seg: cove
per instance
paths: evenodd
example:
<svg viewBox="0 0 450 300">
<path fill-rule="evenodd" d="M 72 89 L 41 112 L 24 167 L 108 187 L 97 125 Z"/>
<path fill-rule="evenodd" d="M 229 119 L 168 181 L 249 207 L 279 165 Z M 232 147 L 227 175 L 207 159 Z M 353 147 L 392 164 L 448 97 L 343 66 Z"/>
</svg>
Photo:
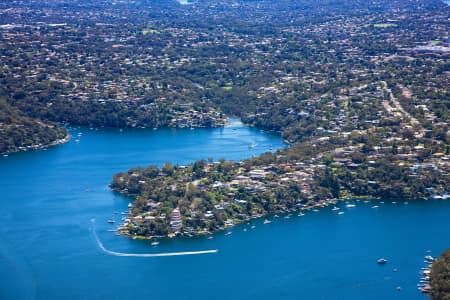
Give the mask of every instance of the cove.
<svg viewBox="0 0 450 300">
<path fill-rule="evenodd" d="M 131 240 L 114 234 L 114 226 L 106 222 L 115 212 L 125 211 L 129 200 L 111 191 L 108 186 L 113 174 L 133 166 L 160 165 L 167 161 L 184 164 L 203 158 L 222 158 L 240 160 L 273 149 L 284 147 L 280 137 L 245 126 L 234 120 L 227 127 L 214 129 L 105 130 L 71 129 L 73 137 L 69 143 L 46 150 L 14 154 L 0 160 L 0 222 L 0 299 L 156 299 L 394 299 L 427 299 L 416 290 L 424 255 L 438 255 L 450 245 L 450 201 L 409 201 L 408 206 L 399 201 L 395 204 L 387 200 L 376 209 L 372 208 L 373 203 L 356 202 L 356 207 L 346 209 L 343 202 L 339 204 L 345 215 L 339 215 L 328 207 L 301 217 L 294 215 L 289 219 L 273 218 L 271 223 L 264 226 L 261 219 L 232 228 L 232 234 L 217 233 L 212 240 L 202 238 L 164 240 L 157 246 L 151 246 L 148 241 Z M 96 234 L 106 248 L 115 253 L 152 253 L 198 251 L 218 248 L 220 252 L 201 255 L 166 257 L 121 257 L 107 254 L 98 247 L 92 228 L 92 218 L 96 220 Z M 375 260 L 384 256 L 390 262 L 380 267 Z M 399 293 L 396 289 L 397 285 L 403 287 Z"/>
</svg>

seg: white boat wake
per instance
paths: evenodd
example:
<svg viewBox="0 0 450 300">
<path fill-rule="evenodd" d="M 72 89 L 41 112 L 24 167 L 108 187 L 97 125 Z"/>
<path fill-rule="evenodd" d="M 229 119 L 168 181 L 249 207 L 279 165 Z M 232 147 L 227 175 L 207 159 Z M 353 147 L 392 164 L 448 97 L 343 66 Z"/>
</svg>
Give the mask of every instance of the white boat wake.
<svg viewBox="0 0 450 300">
<path fill-rule="evenodd" d="M 99 248 L 105 253 L 110 255 L 122 257 L 161 257 L 176 256 L 195 255 L 216 253 L 219 251 L 216 249 L 212 250 L 194 251 L 176 252 L 154 253 L 124 253 L 113 251 L 106 249 L 101 241 L 98 236 L 95 229 L 95 219 L 91 219 L 92 226 L 91 229 L 93 235 Z"/>
</svg>

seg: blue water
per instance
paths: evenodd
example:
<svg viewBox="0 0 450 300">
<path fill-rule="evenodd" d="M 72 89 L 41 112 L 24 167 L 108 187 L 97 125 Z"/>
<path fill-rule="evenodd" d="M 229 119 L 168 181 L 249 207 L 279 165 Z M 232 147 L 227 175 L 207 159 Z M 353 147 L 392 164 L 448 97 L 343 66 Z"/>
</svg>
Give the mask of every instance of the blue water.
<svg viewBox="0 0 450 300">
<path fill-rule="evenodd" d="M 43 151 L 14 154 L 0 160 L 0 299 L 256 299 L 426 299 L 416 289 L 420 269 L 423 265 L 423 256 L 428 254 L 437 255 L 450 246 L 450 202 L 440 201 L 409 202 L 409 205 L 387 203 L 376 209 L 370 208 L 373 204 L 360 202 L 354 209 L 343 208 L 345 215 L 339 216 L 328 208 L 299 217 L 273 219 L 271 224 L 263 225 L 261 220 L 254 221 L 255 229 L 246 224 L 235 227 L 230 235 L 216 234 L 211 241 L 204 238 L 167 240 L 154 247 L 146 241 L 130 240 L 109 232 L 115 227 L 105 222 L 117 211 L 126 210 L 129 200 L 110 191 L 108 187 L 112 174 L 138 165 L 161 164 L 167 161 L 184 164 L 197 159 L 211 157 L 216 160 L 222 157 L 237 160 L 284 146 L 279 137 L 234 123 L 222 129 L 177 130 L 173 129 L 145 130 L 110 130 L 98 131 L 86 129 L 71 130 L 74 137 L 69 143 Z M 100 250 L 92 234 L 91 218 L 96 218 L 96 231 L 106 248 L 117 252 L 146 253 L 219 249 L 219 253 L 191 256 L 148 258 L 120 257 L 108 255 Z M 383 256 L 390 261 L 384 266 L 379 266 L 375 260 Z M 77 142 L 77 132 L 83 133 Z M 403 291 L 396 291 L 396 286 L 401 286 Z M 257 144 L 249 150 L 248 144 Z"/>
</svg>

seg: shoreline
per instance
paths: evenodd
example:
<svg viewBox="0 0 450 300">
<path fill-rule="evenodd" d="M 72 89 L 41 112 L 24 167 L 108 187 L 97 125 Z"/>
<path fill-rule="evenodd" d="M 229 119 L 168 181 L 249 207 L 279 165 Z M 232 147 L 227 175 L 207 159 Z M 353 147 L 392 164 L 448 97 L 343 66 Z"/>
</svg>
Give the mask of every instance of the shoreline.
<svg viewBox="0 0 450 300">
<path fill-rule="evenodd" d="M 17 150 L 4 152 L 0 152 L 0 156 L 8 157 L 11 154 L 36 150 L 40 150 L 55 146 L 62 145 L 70 141 L 72 137 L 67 129 L 70 128 L 76 128 L 97 129 L 115 129 L 122 130 L 125 128 L 113 127 L 93 127 L 77 125 L 69 124 L 65 124 L 69 126 L 66 129 L 67 133 L 65 137 L 60 139 L 55 140 L 47 144 L 40 144 L 32 145 L 24 147 L 18 147 Z M 166 126 L 151 128 L 153 127 L 130 127 L 124 129 L 142 129 L 153 130 L 162 128 L 173 129 L 206 129 L 223 128 L 232 125 L 230 122 L 230 119 L 239 119 L 232 117 L 225 117 L 224 123 L 220 125 L 207 127 L 201 126 L 194 126 L 190 127 L 180 126 Z M 238 122 L 242 122 L 240 118 Z M 249 126 L 243 123 L 245 126 Z"/>
<path fill-rule="evenodd" d="M 46 149 L 49 147 L 51 147 L 65 144 L 65 143 L 69 142 L 72 136 L 68 133 L 67 133 L 65 137 L 60 139 L 55 140 L 47 144 L 40 144 L 32 145 L 25 147 L 19 147 L 17 150 L 0 153 L 0 155 L 4 156 L 5 157 L 9 156 L 11 154 L 23 152 L 27 152 L 29 151 Z"/>
<path fill-rule="evenodd" d="M 121 236 L 136 240 L 161 240 L 177 238 L 197 238 L 207 236 L 212 236 L 221 232 L 225 232 L 229 229 L 232 229 L 247 222 L 264 218 L 268 219 L 279 218 L 290 219 L 292 213 L 300 213 L 296 216 L 301 217 L 305 215 L 301 212 L 320 212 L 318 208 L 325 208 L 334 205 L 335 207 L 338 203 L 351 201 L 357 203 L 362 201 L 363 203 L 376 202 L 382 204 L 389 201 L 393 204 L 397 204 L 407 205 L 411 201 L 423 201 L 434 200 L 431 198 L 422 198 L 386 199 L 382 201 L 378 198 L 370 196 L 357 196 L 349 198 L 321 200 L 315 203 L 306 204 L 298 208 L 282 210 L 276 212 L 249 217 L 243 220 L 235 220 L 235 224 L 231 225 L 225 226 L 214 231 L 204 231 L 192 233 L 188 235 L 182 233 L 176 234 L 170 233 L 164 236 L 150 236 L 134 235 L 127 233 L 125 228 L 121 228 L 124 223 L 122 223 L 115 228 L 114 232 L 118 233 Z M 378 205 L 375 205 L 371 208 L 378 208 Z M 113 189 L 114 192 L 119 192 Z"/>
<path fill-rule="evenodd" d="M 340 202 L 350 201 L 354 201 L 358 202 L 363 201 L 369 201 L 378 200 L 375 198 L 367 196 L 363 197 L 347 198 L 337 199 L 321 200 L 317 202 L 306 205 L 306 204 L 299 208 L 282 210 L 275 212 L 267 214 L 262 214 L 255 216 L 249 217 L 243 220 L 236 220 L 234 224 L 232 225 L 225 226 L 214 231 L 203 231 L 188 235 L 182 233 L 178 234 L 169 233 L 168 235 L 164 236 L 151 236 L 133 235 L 125 232 L 126 228 L 121 228 L 124 223 L 123 223 L 116 227 L 115 231 L 122 236 L 132 239 L 145 240 L 168 239 L 184 237 L 187 238 L 193 238 L 205 236 L 211 236 L 221 232 L 225 232 L 227 229 L 231 229 L 236 227 L 244 223 L 252 220 L 256 220 L 264 218 L 279 218 L 278 214 L 283 214 L 285 219 L 289 214 L 296 213 L 300 213 L 308 211 L 313 211 L 318 208 L 323 208 L 327 207 L 331 205 L 335 205 Z M 119 191 L 113 189 L 114 193 Z M 297 216 L 303 216 L 302 214 Z"/>
</svg>

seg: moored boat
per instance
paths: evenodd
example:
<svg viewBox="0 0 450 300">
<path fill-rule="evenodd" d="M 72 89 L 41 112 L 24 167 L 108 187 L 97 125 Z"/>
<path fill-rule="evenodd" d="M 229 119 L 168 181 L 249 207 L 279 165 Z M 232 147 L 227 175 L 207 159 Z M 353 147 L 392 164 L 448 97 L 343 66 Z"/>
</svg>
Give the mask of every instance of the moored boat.
<svg viewBox="0 0 450 300">
<path fill-rule="evenodd" d="M 430 256 L 432 255 L 427 255 L 426 257 L 425 255 L 425 260 L 430 261 L 430 262 L 434 261 L 434 257 Z"/>
<path fill-rule="evenodd" d="M 383 258 L 381 258 L 377 260 L 377 263 L 380 264 L 386 264 L 388 262 L 387 259 Z"/>
</svg>

